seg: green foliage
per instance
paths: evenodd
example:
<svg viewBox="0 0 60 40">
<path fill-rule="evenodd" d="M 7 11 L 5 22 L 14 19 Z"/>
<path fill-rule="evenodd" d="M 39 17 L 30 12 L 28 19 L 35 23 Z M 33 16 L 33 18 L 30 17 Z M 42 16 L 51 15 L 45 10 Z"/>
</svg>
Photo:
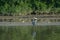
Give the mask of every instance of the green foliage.
<svg viewBox="0 0 60 40">
<path fill-rule="evenodd" d="M 45 12 L 47 12 L 45 11 L 49 12 L 54 8 L 60 8 L 60 0 L 0 0 L 0 12 L 3 13 L 21 13 L 26 14 L 30 12 L 30 11 L 37 10 Z M 54 11 L 54 10 L 53 9 L 53 11 Z"/>
</svg>

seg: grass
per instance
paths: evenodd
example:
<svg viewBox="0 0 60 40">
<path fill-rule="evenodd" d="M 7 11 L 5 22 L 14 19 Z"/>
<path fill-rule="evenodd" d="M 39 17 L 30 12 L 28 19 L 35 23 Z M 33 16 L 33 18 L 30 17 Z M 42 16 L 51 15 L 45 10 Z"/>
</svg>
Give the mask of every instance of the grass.
<svg viewBox="0 0 60 40">
<path fill-rule="evenodd" d="M 8 27 L 4 26 L 0 26 L 0 40 L 60 40 L 60 26 L 35 26 L 34 28 L 31 26 L 27 27 L 29 26 L 24 27 L 26 26 L 20 26 L 22 27 L 18 26 L 12 27 L 14 26 Z M 34 39 L 32 35 L 33 31 L 37 32 L 36 33 L 36 35 Z"/>
</svg>

